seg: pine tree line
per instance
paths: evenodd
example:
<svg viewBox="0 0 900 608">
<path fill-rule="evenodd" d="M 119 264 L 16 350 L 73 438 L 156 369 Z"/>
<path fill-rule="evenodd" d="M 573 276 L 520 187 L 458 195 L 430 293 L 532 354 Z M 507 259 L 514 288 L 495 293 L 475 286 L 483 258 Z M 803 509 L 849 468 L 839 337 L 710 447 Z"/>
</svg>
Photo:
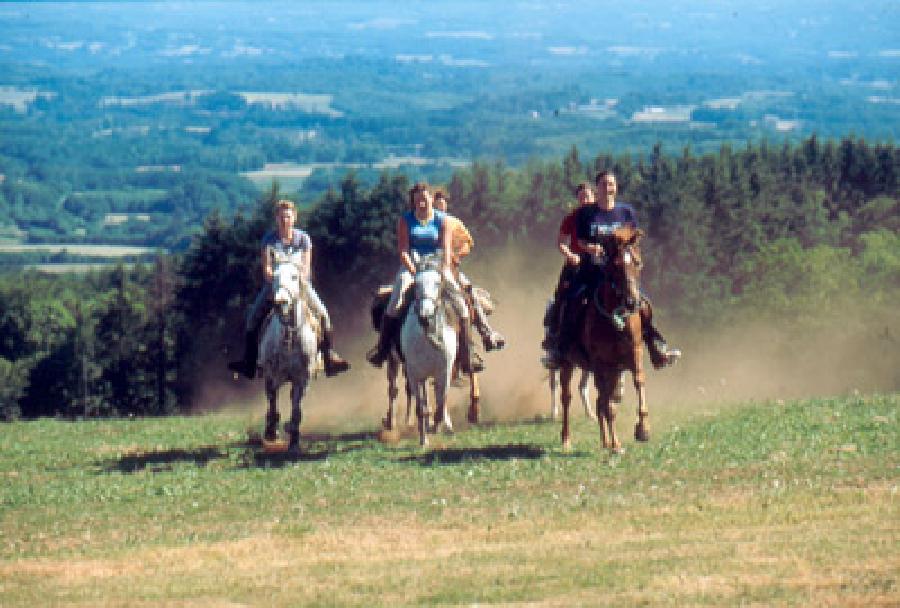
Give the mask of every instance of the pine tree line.
<svg viewBox="0 0 900 608">
<path fill-rule="evenodd" d="M 717 153 L 695 156 L 688 147 L 671 155 L 657 145 L 645 156 L 603 154 L 584 162 L 575 147 L 560 161 L 532 161 L 520 169 L 480 161 L 456 173 L 446 186 L 454 211 L 474 232 L 480 250 L 518 245 L 555 256 L 553 244 L 560 219 L 573 203 L 575 187 L 602 169 L 612 169 L 619 179 L 621 199 L 634 205 L 646 234 L 644 283 L 650 294 L 665 294 L 668 314 L 690 321 L 722 320 L 733 314 L 809 315 L 812 319 L 837 306 L 889 308 L 900 291 L 900 150 L 890 144 L 869 144 L 860 139 L 821 142 L 813 136 L 797 145 L 749 144 L 739 150 L 725 145 Z M 48 277 L 31 272 L 0 277 L 0 416 L 40 416 L 159 415 L 190 407 L 196 380 L 209 368 L 222 370 L 224 345 L 237 345 L 245 311 L 259 284 L 258 241 L 271 225 L 272 204 L 281 196 L 276 184 L 250 210 L 226 218 L 213 211 L 185 253 L 159 258 L 153 267 L 118 268 L 77 278 Z M 358 307 L 375 286 L 390 279 L 397 266 L 394 241 L 395 218 L 407 205 L 408 178 L 385 173 L 373 187 L 364 187 L 352 173 L 301 216 L 299 224 L 310 232 L 315 248 L 314 281 L 335 315 Z"/>
</svg>

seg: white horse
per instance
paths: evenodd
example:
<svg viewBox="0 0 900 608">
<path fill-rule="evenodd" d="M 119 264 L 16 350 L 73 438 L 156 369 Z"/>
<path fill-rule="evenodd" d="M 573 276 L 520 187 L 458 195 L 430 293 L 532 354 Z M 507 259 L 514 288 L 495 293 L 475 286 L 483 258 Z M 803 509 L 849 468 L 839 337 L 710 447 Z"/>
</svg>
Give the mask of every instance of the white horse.
<svg viewBox="0 0 900 608">
<path fill-rule="evenodd" d="M 275 441 L 279 416 L 276 403 L 278 390 L 285 382 L 291 382 L 291 417 L 285 428 L 289 438 L 288 450 L 295 454 L 299 449 L 301 413 L 300 404 L 316 364 L 317 340 L 306 302 L 303 297 L 306 287 L 299 265 L 300 259 L 277 255 L 275 260 L 272 287 L 274 303 L 274 313 L 264 331 L 260 346 L 260 363 L 265 379 L 265 388 L 269 403 L 269 408 L 266 419 L 265 440 Z"/>
<path fill-rule="evenodd" d="M 418 262 L 415 278 L 415 298 L 407 313 L 402 327 L 400 343 L 404 358 L 409 391 L 415 395 L 417 420 L 421 446 L 427 446 L 428 417 L 426 389 L 428 379 L 433 378 L 436 407 L 435 420 L 441 421 L 449 432 L 453 430 L 446 404 L 447 393 L 451 381 L 453 366 L 457 351 L 457 332 L 448 322 L 445 305 L 442 299 L 444 280 L 437 257 L 429 256 Z"/>
</svg>

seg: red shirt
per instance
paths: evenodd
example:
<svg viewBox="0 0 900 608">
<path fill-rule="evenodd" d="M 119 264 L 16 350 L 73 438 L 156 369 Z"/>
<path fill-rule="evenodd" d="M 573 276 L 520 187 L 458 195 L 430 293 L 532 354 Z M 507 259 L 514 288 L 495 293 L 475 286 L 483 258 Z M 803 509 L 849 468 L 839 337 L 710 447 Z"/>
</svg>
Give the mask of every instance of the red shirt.
<svg viewBox="0 0 900 608">
<path fill-rule="evenodd" d="M 576 216 L 578 209 L 577 207 L 576 209 L 567 214 L 560 225 L 559 232 L 560 237 L 569 236 L 569 249 L 575 254 L 580 255 L 587 252 L 583 248 L 579 246 L 578 240 L 576 234 Z"/>
</svg>

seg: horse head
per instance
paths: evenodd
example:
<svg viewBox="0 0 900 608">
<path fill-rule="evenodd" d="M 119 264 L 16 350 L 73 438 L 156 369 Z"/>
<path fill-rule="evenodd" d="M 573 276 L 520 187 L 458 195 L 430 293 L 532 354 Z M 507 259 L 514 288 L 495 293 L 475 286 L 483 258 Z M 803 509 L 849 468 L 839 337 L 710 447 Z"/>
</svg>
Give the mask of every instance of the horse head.
<svg viewBox="0 0 900 608">
<path fill-rule="evenodd" d="M 272 288 L 275 309 L 284 322 L 289 326 L 295 326 L 299 313 L 302 275 L 301 266 L 302 261 L 299 257 L 281 254 L 275 254 Z M 290 315 L 293 310 L 294 316 Z"/>
<path fill-rule="evenodd" d="M 439 310 L 440 299 L 442 294 L 444 278 L 441 269 L 440 257 L 432 254 L 417 261 L 415 279 L 415 310 L 423 326 L 429 324 Z"/>
<path fill-rule="evenodd" d="M 620 292 L 619 296 L 625 306 L 633 312 L 639 306 L 641 297 L 639 283 L 642 261 L 639 242 L 644 235 L 643 231 L 633 227 L 627 226 L 614 230 L 607 247 L 608 267 L 613 283 Z"/>
</svg>

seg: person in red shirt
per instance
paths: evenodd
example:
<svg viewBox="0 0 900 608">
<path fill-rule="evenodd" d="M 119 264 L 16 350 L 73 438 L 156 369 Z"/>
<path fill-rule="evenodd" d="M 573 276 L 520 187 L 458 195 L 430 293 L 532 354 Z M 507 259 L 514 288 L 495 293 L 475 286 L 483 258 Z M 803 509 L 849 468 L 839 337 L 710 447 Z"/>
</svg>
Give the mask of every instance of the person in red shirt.
<svg viewBox="0 0 900 608">
<path fill-rule="evenodd" d="M 565 260 L 554 295 L 544 317 L 545 336 L 542 346 L 550 355 L 550 360 L 554 360 L 558 352 L 561 322 L 565 312 L 565 303 L 568 292 L 578 273 L 582 257 L 586 252 L 579 242 L 576 232 L 576 216 L 580 208 L 596 204 L 595 192 L 592 186 L 587 182 L 583 182 L 578 185 L 576 192 L 578 207 L 568 213 L 562 221 L 558 232 L 557 247 Z"/>
</svg>

